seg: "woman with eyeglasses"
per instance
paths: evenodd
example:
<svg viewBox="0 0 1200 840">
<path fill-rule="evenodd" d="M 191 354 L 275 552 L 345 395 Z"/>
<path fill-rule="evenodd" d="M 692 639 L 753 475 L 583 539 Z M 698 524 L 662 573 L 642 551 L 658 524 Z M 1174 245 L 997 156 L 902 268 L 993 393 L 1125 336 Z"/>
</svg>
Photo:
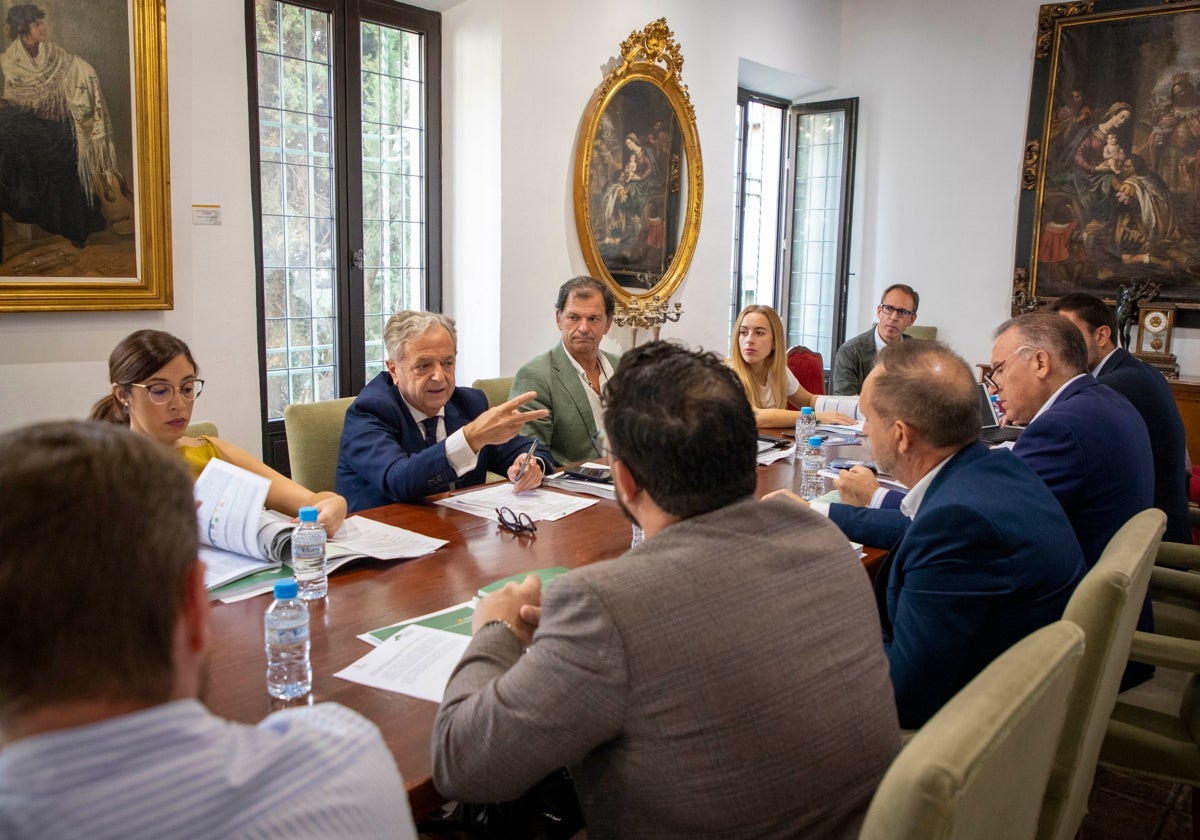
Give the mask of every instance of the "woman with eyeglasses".
<svg viewBox="0 0 1200 840">
<path fill-rule="evenodd" d="M 224 440 L 205 436 L 187 437 L 184 433 L 191 420 L 194 401 L 203 392 L 204 380 L 197 378 L 197 366 L 187 345 L 175 336 L 156 330 L 139 330 L 124 338 L 111 353 L 109 361 L 110 394 L 98 401 L 91 410 L 90 419 L 128 425 L 132 431 L 151 437 L 175 448 L 196 478 L 213 457 L 271 479 L 266 506 L 295 517 L 302 506 L 318 507 L 318 520 L 331 536 L 340 528 L 347 511 L 346 499 L 332 492 L 314 493 L 269 467 L 246 451 Z"/>
<path fill-rule="evenodd" d="M 749 305 L 742 310 L 735 324 L 731 345 L 729 363 L 739 378 L 755 414 L 756 424 L 761 427 L 794 427 L 799 411 L 788 409 L 788 404 L 815 407 L 816 397 L 801 386 L 786 364 L 785 338 L 781 319 L 773 308 L 762 305 Z M 816 412 L 817 423 L 852 424 L 856 421 L 851 417 L 837 412 Z"/>
</svg>

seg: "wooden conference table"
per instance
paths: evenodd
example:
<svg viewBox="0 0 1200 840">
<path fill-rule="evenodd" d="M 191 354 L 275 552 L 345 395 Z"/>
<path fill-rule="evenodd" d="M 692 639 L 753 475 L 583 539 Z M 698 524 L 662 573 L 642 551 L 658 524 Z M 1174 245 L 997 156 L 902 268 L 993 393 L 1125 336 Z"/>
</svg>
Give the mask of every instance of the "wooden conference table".
<svg viewBox="0 0 1200 840">
<path fill-rule="evenodd" d="M 356 561 L 332 575 L 327 600 L 310 605 L 314 702 L 337 701 L 361 713 L 378 725 L 395 757 L 407 787 L 414 817 L 428 816 L 443 800 L 433 787 L 429 745 L 436 704 L 350 682 L 331 676 L 369 652 L 370 647 L 355 635 L 469 600 L 480 586 L 519 572 L 558 565 L 572 568 L 619 556 L 629 547 L 632 529 L 614 501 L 602 499 L 592 506 L 555 522 L 539 522 L 535 537 L 508 533 L 495 522 L 434 504 L 392 505 L 364 512 L 370 518 L 449 541 L 429 556 L 405 561 Z M 283 705 L 266 695 L 263 644 L 263 615 L 271 596 L 264 595 L 231 604 L 213 603 L 210 677 L 206 703 L 215 714 L 253 724 Z M 785 460 L 760 468 L 756 496 L 791 484 L 793 467 Z M 883 552 L 870 550 L 864 562 L 870 569 L 880 561 Z"/>
</svg>

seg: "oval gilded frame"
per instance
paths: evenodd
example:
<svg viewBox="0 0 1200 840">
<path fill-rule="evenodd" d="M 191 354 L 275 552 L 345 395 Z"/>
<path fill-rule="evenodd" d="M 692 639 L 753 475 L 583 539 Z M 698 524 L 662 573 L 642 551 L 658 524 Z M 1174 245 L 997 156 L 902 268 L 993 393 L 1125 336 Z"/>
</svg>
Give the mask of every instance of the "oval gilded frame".
<svg viewBox="0 0 1200 840">
<path fill-rule="evenodd" d="M 621 306 L 639 308 L 653 299 L 664 304 L 680 285 L 694 254 L 700 226 L 703 194 L 703 167 L 694 109 L 680 74 L 683 58 L 664 17 L 621 42 L 621 59 L 593 94 L 585 112 L 575 156 L 574 203 L 577 230 L 586 264 L 591 274 L 609 285 Z M 625 203 L 621 178 L 637 179 L 639 164 L 629 158 L 647 159 L 652 142 L 659 152 L 655 165 L 645 164 L 649 171 L 656 166 L 662 180 L 661 189 L 643 199 L 639 213 L 607 213 L 608 222 L 599 222 L 614 205 Z M 655 143 L 646 134 L 650 122 L 657 137 L 661 137 L 660 120 L 655 120 L 654 102 L 641 114 L 625 114 L 625 103 L 652 99 L 655 92 L 669 108 L 675 123 L 663 143 Z M 602 138 L 615 135 L 621 142 L 622 169 L 616 170 L 612 148 Z M 636 242 L 638 252 L 649 255 L 640 267 L 632 256 L 620 250 Z M 599 184 L 601 174 L 609 175 Z M 659 216 L 651 216 L 660 207 Z"/>
</svg>

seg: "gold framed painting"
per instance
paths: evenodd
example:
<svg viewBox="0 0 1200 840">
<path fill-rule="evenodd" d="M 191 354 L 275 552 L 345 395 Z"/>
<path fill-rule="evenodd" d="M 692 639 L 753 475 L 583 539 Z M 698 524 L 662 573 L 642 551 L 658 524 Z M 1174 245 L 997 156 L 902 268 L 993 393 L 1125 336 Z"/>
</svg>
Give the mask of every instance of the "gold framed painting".
<svg viewBox="0 0 1200 840">
<path fill-rule="evenodd" d="M 1157 300 L 1173 302 L 1182 312 L 1200 310 L 1200 38 L 1200 3 L 1134 0 L 1087 0 L 1040 6 L 1017 224 L 1014 311 L 1073 292 L 1084 292 L 1112 300 L 1121 286 L 1146 279 L 1161 285 Z"/>
<path fill-rule="evenodd" d="M 41 0 L 40 4 L 3 3 L 5 41 L 0 46 L 0 227 L 0 311 L 171 309 L 172 303 L 165 0 Z"/>
<path fill-rule="evenodd" d="M 584 260 L 593 276 L 608 283 L 623 307 L 638 299 L 666 301 L 679 286 L 692 260 L 699 233 L 703 193 L 703 167 L 693 105 L 681 77 L 683 58 L 665 19 L 661 18 L 629 36 L 620 46 L 620 58 L 594 93 L 585 111 L 575 156 L 574 211 Z"/>
</svg>

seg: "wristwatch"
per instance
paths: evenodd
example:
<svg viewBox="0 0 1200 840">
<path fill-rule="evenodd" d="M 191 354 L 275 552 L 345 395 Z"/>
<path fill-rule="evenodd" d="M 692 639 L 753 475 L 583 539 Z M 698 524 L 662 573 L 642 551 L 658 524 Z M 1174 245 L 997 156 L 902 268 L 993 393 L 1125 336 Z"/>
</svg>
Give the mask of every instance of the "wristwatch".
<svg viewBox="0 0 1200 840">
<path fill-rule="evenodd" d="M 512 624 L 507 620 L 501 618 L 497 618 L 488 621 L 480 627 L 480 631 L 481 631 L 493 626 L 502 626 L 515 635 L 515 631 Z"/>
</svg>

